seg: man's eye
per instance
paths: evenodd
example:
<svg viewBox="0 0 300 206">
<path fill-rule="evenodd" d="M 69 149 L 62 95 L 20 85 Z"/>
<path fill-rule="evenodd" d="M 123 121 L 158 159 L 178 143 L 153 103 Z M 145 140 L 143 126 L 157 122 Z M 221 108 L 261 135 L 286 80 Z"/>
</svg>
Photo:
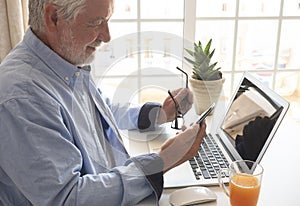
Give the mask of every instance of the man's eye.
<svg viewBox="0 0 300 206">
<path fill-rule="evenodd" d="M 89 24 L 89 26 L 94 27 L 98 27 L 103 25 L 104 20 L 99 21 L 95 22 Z"/>
<path fill-rule="evenodd" d="M 105 20 L 100 20 L 102 21 L 99 21 L 95 24 L 98 26 L 102 25 L 104 21 Z"/>
</svg>

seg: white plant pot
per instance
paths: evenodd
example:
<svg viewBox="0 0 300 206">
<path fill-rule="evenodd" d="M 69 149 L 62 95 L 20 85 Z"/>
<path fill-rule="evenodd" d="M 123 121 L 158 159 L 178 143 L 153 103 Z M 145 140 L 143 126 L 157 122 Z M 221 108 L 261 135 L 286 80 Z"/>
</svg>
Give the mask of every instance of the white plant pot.
<svg viewBox="0 0 300 206">
<path fill-rule="evenodd" d="M 194 97 L 194 107 L 197 114 L 201 114 L 203 112 L 214 102 L 217 104 L 219 98 L 222 91 L 223 85 L 225 79 L 223 78 L 219 80 L 205 81 L 193 79 L 189 79 L 189 80 Z"/>
</svg>

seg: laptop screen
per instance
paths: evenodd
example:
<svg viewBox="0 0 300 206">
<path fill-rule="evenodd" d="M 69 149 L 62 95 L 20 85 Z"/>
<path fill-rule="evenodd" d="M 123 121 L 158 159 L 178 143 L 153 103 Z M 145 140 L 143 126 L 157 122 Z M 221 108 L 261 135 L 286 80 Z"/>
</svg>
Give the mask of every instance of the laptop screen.
<svg viewBox="0 0 300 206">
<path fill-rule="evenodd" d="M 252 76 L 245 74 L 231 102 L 221 126 L 222 129 L 231 145 L 236 151 L 242 159 L 257 161 L 258 157 L 262 155 L 267 147 L 264 147 L 266 143 L 269 144 L 271 139 L 283 116 L 287 109 L 288 104 L 285 100 Z"/>
</svg>

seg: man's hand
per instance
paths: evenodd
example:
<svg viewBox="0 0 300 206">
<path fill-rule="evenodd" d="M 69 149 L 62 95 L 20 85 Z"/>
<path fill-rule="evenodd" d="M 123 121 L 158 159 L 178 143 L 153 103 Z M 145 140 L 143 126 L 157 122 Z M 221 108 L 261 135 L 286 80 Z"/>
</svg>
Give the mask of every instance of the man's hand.
<svg viewBox="0 0 300 206">
<path fill-rule="evenodd" d="M 167 140 L 164 143 L 161 147 L 161 149 L 158 154 L 163 159 L 164 163 L 164 173 L 173 168 L 187 161 L 198 154 L 198 150 L 201 144 L 203 139 L 206 135 L 206 124 L 204 120 L 201 124 L 201 127 L 197 124 L 192 125 L 191 127 L 186 129 L 181 133 L 180 133 L 176 136 Z"/>
<path fill-rule="evenodd" d="M 193 101 L 193 95 L 191 91 L 187 88 L 180 88 L 171 92 L 174 98 L 178 104 L 179 106 L 179 111 L 183 114 L 184 114 L 192 107 Z M 170 96 L 168 96 L 163 103 L 160 113 L 159 112 L 158 123 L 161 124 L 167 122 L 173 121 L 175 117 L 176 113 L 176 107 L 174 103 L 174 102 Z"/>
</svg>

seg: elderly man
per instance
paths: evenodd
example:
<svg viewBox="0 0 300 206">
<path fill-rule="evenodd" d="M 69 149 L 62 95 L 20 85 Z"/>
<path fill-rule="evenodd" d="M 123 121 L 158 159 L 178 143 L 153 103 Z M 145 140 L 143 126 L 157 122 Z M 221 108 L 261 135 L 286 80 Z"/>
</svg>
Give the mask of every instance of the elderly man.
<svg viewBox="0 0 300 206">
<path fill-rule="evenodd" d="M 47 205 L 51 206 L 66 205 L 133 205 L 153 193 L 158 201 L 162 192 L 164 173 L 189 159 L 195 155 L 204 136 L 206 127 L 205 123 L 191 126 L 165 142 L 158 153 L 154 153 L 130 157 L 123 145 L 118 129 L 129 129 L 152 130 L 160 124 L 173 120 L 176 112 L 173 100 L 169 96 L 162 104 L 154 103 L 147 103 L 138 107 L 114 105 L 97 89 L 91 77 L 89 64 L 92 60 L 96 49 L 101 43 L 110 41 L 108 21 L 113 12 L 113 0 L 29 0 L 29 28 L 22 41 L 6 58 L 0 65 L 0 131 L 1 135 L 0 154 L 0 205 Z M 188 89 L 179 89 L 172 92 L 183 114 L 192 107 L 192 95 Z"/>
</svg>

